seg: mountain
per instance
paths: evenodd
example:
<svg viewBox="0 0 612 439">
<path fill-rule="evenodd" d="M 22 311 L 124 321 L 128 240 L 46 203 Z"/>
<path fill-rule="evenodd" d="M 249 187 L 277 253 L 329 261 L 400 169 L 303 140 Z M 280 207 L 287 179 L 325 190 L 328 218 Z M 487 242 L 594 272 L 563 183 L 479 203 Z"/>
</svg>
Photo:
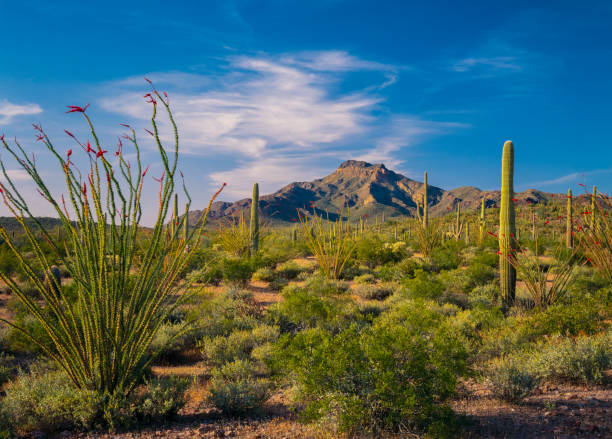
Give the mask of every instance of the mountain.
<svg viewBox="0 0 612 439">
<path fill-rule="evenodd" d="M 356 218 L 366 215 L 371 217 L 384 213 L 387 218 L 398 216 L 416 216 L 416 200 L 422 200 L 423 183 L 408 178 L 387 168 L 382 164 L 373 164 L 362 161 L 349 160 L 344 162 L 331 175 L 309 182 L 292 182 L 276 192 L 260 197 L 260 212 L 265 220 L 273 222 L 289 222 L 296 219 L 298 210 L 312 212 L 313 207 L 319 214 L 328 215 L 334 220 L 341 211 L 345 216 L 350 208 L 350 218 Z M 428 184 L 428 205 L 433 216 L 440 216 L 452 209 L 460 202 L 462 209 L 469 210 L 479 209 L 483 197 L 488 207 L 498 205 L 500 198 L 500 191 L 484 191 L 471 186 L 465 186 L 451 190 L 445 190 Z M 214 202 L 208 217 L 213 222 L 226 218 L 239 216 L 242 211 L 247 219 L 251 203 L 250 197 L 232 203 L 226 202 Z M 552 195 L 534 189 L 514 194 L 518 204 L 547 202 Z M 194 224 L 202 212 L 192 210 L 189 214 L 190 224 Z"/>
</svg>

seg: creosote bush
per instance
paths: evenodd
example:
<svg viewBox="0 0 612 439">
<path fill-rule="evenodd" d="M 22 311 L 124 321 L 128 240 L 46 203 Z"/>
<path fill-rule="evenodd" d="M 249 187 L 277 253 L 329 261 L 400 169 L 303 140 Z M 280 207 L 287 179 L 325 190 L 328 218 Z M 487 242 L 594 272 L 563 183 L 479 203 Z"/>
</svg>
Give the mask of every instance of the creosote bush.
<svg viewBox="0 0 612 439">
<path fill-rule="evenodd" d="M 269 381 L 261 378 L 257 378 L 255 374 L 255 368 L 248 360 L 238 359 L 212 370 L 212 376 L 210 384 L 208 401 L 213 405 L 224 413 L 230 415 L 243 414 L 256 411 L 266 402 L 270 395 L 271 385 Z"/>
</svg>

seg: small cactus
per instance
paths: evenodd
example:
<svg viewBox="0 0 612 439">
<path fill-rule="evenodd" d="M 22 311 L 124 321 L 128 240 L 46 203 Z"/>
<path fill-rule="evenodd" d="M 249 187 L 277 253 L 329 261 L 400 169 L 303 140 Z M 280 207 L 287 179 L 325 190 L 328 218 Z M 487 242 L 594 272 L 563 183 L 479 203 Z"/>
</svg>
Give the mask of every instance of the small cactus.
<svg viewBox="0 0 612 439">
<path fill-rule="evenodd" d="M 428 227 L 428 189 L 427 191 L 428 185 L 428 175 L 426 171 L 424 174 L 424 184 L 423 205 L 423 223 L 424 227 Z"/>
<path fill-rule="evenodd" d="M 572 193 L 571 189 L 568 189 L 567 200 L 566 224 L 566 248 L 572 248 L 574 247 L 572 217 L 573 216 L 572 205 Z"/>
<path fill-rule="evenodd" d="M 512 141 L 505 141 L 502 156 L 502 172 L 501 193 L 500 214 L 499 233 L 498 237 L 499 241 L 500 291 L 504 306 L 508 307 L 512 305 L 515 297 L 516 279 L 516 270 L 507 258 L 514 250 L 515 238 L 515 214 L 514 205 L 512 199 L 514 196 L 513 181 L 514 161 L 514 147 Z"/>
<path fill-rule="evenodd" d="M 596 186 L 593 186 L 593 190 L 591 198 L 591 208 L 590 227 L 593 231 L 596 212 L 596 202 L 597 190 Z"/>
<path fill-rule="evenodd" d="M 486 225 L 485 220 L 485 200 L 486 199 L 482 198 L 481 203 L 481 208 L 479 226 L 479 238 L 480 246 L 484 244 L 486 230 L 485 232 Z"/>
<path fill-rule="evenodd" d="M 251 249 L 253 253 L 257 253 L 259 246 L 260 231 L 259 230 L 259 214 L 258 210 L 259 204 L 259 194 L 258 183 L 254 183 L 253 187 L 253 191 L 251 207 L 250 233 L 251 243 Z"/>
</svg>

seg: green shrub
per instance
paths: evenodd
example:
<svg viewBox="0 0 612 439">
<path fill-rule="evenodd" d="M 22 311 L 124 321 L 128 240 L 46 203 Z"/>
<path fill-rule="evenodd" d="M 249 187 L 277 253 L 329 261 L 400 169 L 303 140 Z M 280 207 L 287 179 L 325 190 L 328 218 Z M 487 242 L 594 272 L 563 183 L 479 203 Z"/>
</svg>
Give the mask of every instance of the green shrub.
<svg viewBox="0 0 612 439">
<path fill-rule="evenodd" d="M 10 383 L 6 389 L 6 395 L 2 401 L 2 405 L 0 409 L 15 431 L 23 434 L 37 430 L 49 433 L 74 429 L 88 429 L 93 427 L 98 415 L 100 399 L 96 392 L 76 389 L 65 374 L 59 370 L 45 373 L 34 372 L 29 374 L 21 373 L 16 380 Z"/>
<path fill-rule="evenodd" d="M 185 323 L 171 323 L 167 322 L 162 324 L 155 335 L 149 348 L 152 353 L 157 353 L 162 358 L 166 358 L 178 353 L 186 347 L 189 343 L 193 341 L 193 334 L 186 332 Z"/>
<path fill-rule="evenodd" d="M 446 242 L 443 246 L 434 249 L 431 254 L 431 261 L 434 267 L 438 270 L 449 270 L 458 268 L 461 262 L 460 251 L 463 246 L 461 242 L 452 240 Z"/>
<path fill-rule="evenodd" d="M 6 352 L 0 352 L 0 387 L 5 383 L 10 380 L 15 371 L 14 362 L 14 357 L 5 353 Z"/>
<path fill-rule="evenodd" d="M 206 338 L 202 340 L 200 344 L 204 358 L 211 364 L 217 366 L 221 366 L 226 363 L 232 362 L 236 360 L 245 360 L 249 358 L 254 348 L 270 342 L 275 342 L 279 336 L 279 328 L 271 326 L 262 325 L 250 330 L 245 330 L 232 332 L 229 336 L 221 336 L 213 338 Z"/>
<path fill-rule="evenodd" d="M 197 307 L 190 312 L 189 318 L 197 321 L 197 331 L 195 337 L 199 335 L 207 337 L 226 336 L 236 330 L 247 330 L 256 327 L 263 316 L 262 310 L 261 306 L 254 301 L 251 294 L 247 292 L 246 295 L 242 290 L 229 288 L 225 293 L 215 297 L 206 299 Z"/>
<path fill-rule="evenodd" d="M 272 268 L 268 267 L 263 267 L 256 270 L 253 274 L 252 279 L 254 280 L 267 282 L 271 282 L 275 279 L 276 275 L 275 271 Z"/>
<path fill-rule="evenodd" d="M 248 360 L 237 360 L 227 364 L 222 367 L 213 369 L 210 384 L 208 401 L 224 413 L 231 415 L 248 413 L 257 410 L 266 402 L 270 395 L 271 386 L 269 381 L 256 377 L 253 366 Z"/>
<path fill-rule="evenodd" d="M 221 266 L 215 263 L 209 265 L 204 268 L 197 269 L 189 272 L 186 277 L 187 282 L 192 283 L 199 283 L 209 285 L 218 285 L 223 278 L 223 272 Z"/>
<path fill-rule="evenodd" d="M 252 263 L 248 259 L 229 258 L 222 260 L 221 265 L 223 276 L 223 280 L 228 284 L 244 286 L 248 284 L 253 274 L 254 270 Z"/>
<path fill-rule="evenodd" d="M 405 259 L 396 264 L 388 264 L 377 267 L 375 270 L 377 276 L 382 282 L 395 281 L 400 282 L 414 276 L 415 270 L 420 269 L 420 264 L 411 259 Z"/>
<path fill-rule="evenodd" d="M 574 339 L 557 337 L 552 339 L 536 350 L 535 357 L 533 361 L 534 367 L 538 374 L 542 379 L 553 382 L 569 382 L 579 384 L 606 384 L 605 370 L 612 368 L 612 331 L 592 337 L 585 336 Z"/>
<path fill-rule="evenodd" d="M 405 282 L 406 289 L 409 296 L 414 298 L 437 299 L 442 295 L 445 289 L 444 283 L 440 280 L 436 274 L 427 272 L 421 269 L 417 269 L 415 272 L 415 277 Z"/>
<path fill-rule="evenodd" d="M 469 294 L 468 299 L 471 307 L 480 307 L 491 308 L 494 304 L 499 296 L 499 283 L 488 283 L 490 284 L 480 285 L 476 286 Z"/>
<path fill-rule="evenodd" d="M 358 284 L 375 284 L 376 280 L 375 276 L 371 273 L 367 273 L 362 275 L 354 277 L 354 282 Z"/>
<path fill-rule="evenodd" d="M 389 263 L 394 263 L 403 259 L 406 255 L 405 246 L 395 245 L 390 245 L 382 241 L 380 237 L 375 236 L 371 237 L 366 237 L 361 239 L 357 242 L 354 254 L 355 259 L 363 263 L 371 269 L 377 266 Z"/>
<path fill-rule="evenodd" d="M 310 418 L 332 423 L 341 431 L 352 433 L 410 430 L 427 430 L 438 435 L 454 433 L 454 418 L 445 401 L 454 394 L 457 375 L 465 371 L 465 352 L 439 314 L 426 308 L 426 304 L 409 302 L 380 315 L 371 326 L 360 328 L 355 325 L 336 334 L 322 329 L 312 329 L 301 332 L 292 338 L 285 338 L 279 348 L 279 362 L 290 371 L 299 389 L 298 398 L 306 404 L 305 415 Z"/>
<path fill-rule="evenodd" d="M 371 300 L 383 300 L 392 294 L 393 294 L 393 287 L 387 284 L 378 285 L 366 284 L 361 284 L 356 286 L 353 290 L 355 294 L 364 299 Z"/>
<path fill-rule="evenodd" d="M 280 264 L 276 267 L 276 271 L 280 277 L 285 279 L 290 280 L 297 278 L 300 273 L 310 271 L 300 266 L 296 263 L 292 261 L 289 261 L 282 264 Z"/>
<path fill-rule="evenodd" d="M 525 358 L 510 356 L 493 360 L 488 366 L 486 374 L 492 386 L 494 394 L 499 398 L 505 401 L 513 403 L 517 403 L 521 401 L 532 393 L 538 383 L 537 377 L 525 367 L 527 363 Z"/>
<path fill-rule="evenodd" d="M 135 412 L 138 419 L 141 424 L 148 424 L 168 421 L 173 419 L 183 407 L 185 403 L 185 393 L 188 387 L 188 381 L 184 378 L 172 377 L 152 380 L 146 383 L 145 390 L 138 400 Z"/>
<path fill-rule="evenodd" d="M 489 265 L 478 262 L 476 263 L 472 263 L 467 267 L 465 271 L 468 278 L 468 282 L 467 287 L 470 290 L 478 286 L 485 285 L 494 280 L 496 276 L 495 270 Z"/>
</svg>

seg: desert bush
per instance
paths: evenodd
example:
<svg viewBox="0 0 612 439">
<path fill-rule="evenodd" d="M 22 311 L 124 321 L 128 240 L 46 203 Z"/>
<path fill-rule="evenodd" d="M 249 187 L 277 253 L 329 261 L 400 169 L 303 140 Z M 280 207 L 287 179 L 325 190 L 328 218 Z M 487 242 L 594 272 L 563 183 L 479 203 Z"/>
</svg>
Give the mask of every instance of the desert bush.
<svg viewBox="0 0 612 439">
<path fill-rule="evenodd" d="M 256 270 L 253 274 L 252 279 L 254 280 L 267 282 L 271 282 L 275 280 L 276 274 L 275 270 L 269 267 L 263 267 Z"/>
<path fill-rule="evenodd" d="M 536 349 L 534 355 L 533 366 L 538 374 L 542 379 L 553 382 L 569 382 L 579 384 L 605 384 L 606 378 L 604 372 L 612 367 L 612 332 L 609 332 L 593 336 L 584 336 L 576 338 L 557 337 L 551 339 Z"/>
<path fill-rule="evenodd" d="M 394 290 L 393 286 L 386 284 L 377 285 L 367 284 L 361 284 L 356 286 L 353 290 L 355 294 L 364 299 L 371 300 L 383 300 L 392 294 L 393 294 Z"/>
<path fill-rule="evenodd" d="M 284 263 L 280 264 L 276 267 L 276 271 L 280 277 L 285 279 L 290 280 L 297 278 L 300 273 L 305 272 L 309 272 L 308 267 L 302 267 L 293 261 L 289 261 Z"/>
<path fill-rule="evenodd" d="M 143 389 L 143 391 L 136 401 L 136 408 L 134 411 L 139 424 L 146 425 L 153 423 L 165 422 L 173 419 L 183 407 L 186 401 L 185 396 L 188 386 L 188 382 L 185 378 L 173 377 L 166 377 L 168 378 L 156 379 L 147 382 Z"/>
<path fill-rule="evenodd" d="M 436 274 L 427 272 L 418 268 L 415 272 L 415 277 L 404 282 L 406 289 L 406 294 L 414 298 L 437 299 L 442 295 L 445 289 L 444 283 L 440 280 Z"/>
<path fill-rule="evenodd" d="M 231 415 L 243 414 L 258 410 L 269 398 L 271 386 L 268 380 L 257 378 L 255 374 L 253 365 L 248 360 L 236 360 L 221 367 L 213 369 L 210 384 L 208 401 L 224 413 Z"/>
<path fill-rule="evenodd" d="M 245 360 L 249 358 L 253 349 L 264 344 L 277 341 L 279 334 L 279 328 L 266 325 L 261 325 L 249 330 L 245 330 L 232 332 L 229 336 L 220 336 L 213 338 L 205 338 L 199 343 L 204 357 L 206 361 L 213 365 L 218 366 L 238 360 Z"/>
<path fill-rule="evenodd" d="M 5 383 L 10 380 L 12 376 L 15 371 L 14 363 L 14 357 L 5 353 L 6 352 L 0 352 L 0 387 Z"/>
<path fill-rule="evenodd" d="M 284 340 L 281 360 L 291 372 L 299 387 L 299 399 L 306 404 L 305 416 L 332 423 L 340 430 L 352 433 L 411 430 L 427 430 L 438 433 L 452 430 L 453 424 L 452 412 L 444 403 L 455 392 L 456 376 L 464 370 L 465 354 L 460 344 L 444 324 L 441 315 L 411 303 L 377 318 L 372 326 L 358 327 L 354 325 L 336 334 L 320 329 L 312 329 L 298 333 L 294 338 Z"/>
<path fill-rule="evenodd" d="M 87 429 L 92 428 L 98 418 L 100 403 L 100 396 L 94 391 L 77 389 L 64 372 L 57 371 L 42 373 L 35 372 L 27 374 L 22 373 L 6 387 L 6 395 L 3 399 L 0 409 L 16 431 L 23 434 L 37 430 L 49 433 L 73 429 Z"/>
<path fill-rule="evenodd" d="M 414 276 L 414 272 L 421 267 L 419 263 L 411 259 L 406 259 L 396 264 L 388 264 L 377 267 L 375 271 L 377 278 L 384 282 L 393 281 L 401 282 L 406 279 Z"/>
<path fill-rule="evenodd" d="M 218 285 L 223 278 L 223 271 L 220 263 L 211 263 L 203 268 L 196 269 L 189 272 L 186 276 L 186 281 L 191 284 L 195 283 L 199 283 L 207 285 Z"/>
<path fill-rule="evenodd" d="M 360 275 L 353 278 L 354 282 L 358 284 L 375 284 L 376 282 L 376 277 L 371 273 L 365 273 L 367 274 Z"/>
<path fill-rule="evenodd" d="M 460 251 L 463 245 L 459 241 L 451 240 L 446 242 L 443 246 L 433 249 L 431 253 L 431 264 L 438 270 L 448 270 L 455 269 L 460 265 L 461 261 Z"/>
<path fill-rule="evenodd" d="M 212 298 L 208 298 L 190 312 L 188 319 L 196 322 L 196 333 L 204 337 L 226 336 L 234 331 L 241 330 L 248 330 L 257 326 L 264 316 L 261 307 L 254 301 L 251 293 L 239 289 L 229 288 L 225 293 Z"/>
<path fill-rule="evenodd" d="M 492 386 L 493 392 L 497 397 L 505 401 L 513 403 L 518 403 L 531 394 L 538 384 L 538 378 L 527 367 L 527 359 L 516 356 L 507 356 L 493 360 L 487 367 L 486 375 Z"/>
<path fill-rule="evenodd" d="M 226 258 L 221 261 L 221 267 L 223 275 L 223 280 L 228 284 L 243 286 L 247 285 L 253 274 L 254 270 L 253 265 L 250 260 L 246 259 L 230 258 Z"/>
<path fill-rule="evenodd" d="M 377 266 L 397 262 L 403 259 L 406 254 L 405 247 L 399 246 L 394 246 L 384 242 L 379 236 L 371 236 L 359 239 L 356 244 L 354 255 L 355 259 L 364 264 L 371 269 Z"/>
<path fill-rule="evenodd" d="M 186 329 L 187 329 L 183 323 L 174 323 L 166 322 L 160 326 L 151 343 L 150 350 L 162 358 L 166 358 L 175 354 L 176 354 L 188 346 L 193 340 L 193 336 L 191 332 L 187 332 Z"/>
<path fill-rule="evenodd" d="M 471 307 L 481 307 L 490 308 L 494 306 L 494 304 L 499 296 L 499 283 L 488 283 L 490 284 L 480 285 L 476 286 L 468 295 L 468 299 Z"/>
</svg>

